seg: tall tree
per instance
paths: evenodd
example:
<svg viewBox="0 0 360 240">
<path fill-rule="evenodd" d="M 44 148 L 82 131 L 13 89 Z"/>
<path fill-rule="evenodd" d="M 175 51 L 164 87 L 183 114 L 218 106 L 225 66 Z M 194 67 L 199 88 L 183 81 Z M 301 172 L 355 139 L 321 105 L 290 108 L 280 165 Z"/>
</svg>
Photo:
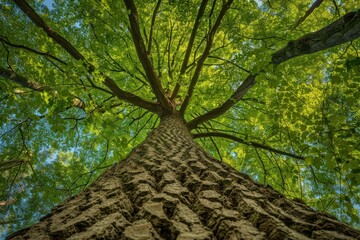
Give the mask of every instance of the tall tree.
<svg viewBox="0 0 360 240">
<path fill-rule="evenodd" d="M 45 213 L 52 211 L 36 224 L 13 234 L 10 238 L 28 237 L 38 239 L 45 237 L 83 239 L 161 239 L 285 239 L 356 239 L 360 232 L 326 214 L 318 212 L 307 206 L 305 202 L 316 209 L 334 214 L 343 221 L 359 226 L 359 176 L 360 166 L 359 133 L 359 62 L 360 13 L 356 1 L 339 2 L 269 1 L 160 1 L 59 1 L 31 2 L 15 0 L 2 3 L 0 78 L 2 112 L 0 170 L 2 226 L 5 233 L 30 225 Z"/>
</svg>

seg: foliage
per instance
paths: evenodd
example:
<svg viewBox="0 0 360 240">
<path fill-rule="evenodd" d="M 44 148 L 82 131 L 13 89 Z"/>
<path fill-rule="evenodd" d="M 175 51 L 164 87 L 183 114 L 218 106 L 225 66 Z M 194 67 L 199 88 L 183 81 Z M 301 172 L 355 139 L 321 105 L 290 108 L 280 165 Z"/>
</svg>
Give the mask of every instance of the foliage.
<svg viewBox="0 0 360 240">
<path fill-rule="evenodd" d="M 250 73 L 256 76 L 256 83 L 241 99 L 234 102 L 229 110 L 217 117 L 201 123 L 191 130 L 193 134 L 215 132 L 224 133 L 237 137 L 240 141 L 213 136 L 198 138 L 198 142 L 217 158 L 248 174 L 261 183 L 269 184 L 290 198 L 299 198 L 315 208 L 335 215 L 341 220 L 359 227 L 360 181 L 360 91 L 359 39 L 314 54 L 301 56 L 277 65 L 271 63 L 272 54 L 283 47 L 290 41 L 328 25 L 346 13 L 360 7 L 358 1 L 325 1 L 295 27 L 296 22 L 308 11 L 311 1 L 256 0 L 234 1 L 222 19 L 211 41 L 211 32 L 221 12 L 224 1 L 209 1 L 200 20 L 187 64 L 182 66 L 202 1 L 147 1 L 135 2 L 139 18 L 139 28 L 151 63 L 166 96 L 170 97 L 178 84 L 179 90 L 173 102 L 178 110 L 189 95 L 192 79 L 198 74 L 194 91 L 184 114 L 185 120 L 190 121 L 225 103 Z M 77 60 L 41 28 L 36 26 L 13 2 L 1 0 L 0 33 L 0 106 L 0 187 L 1 231 L 7 233 L 31 224 L 60 202 L 80 191 L 99 176 L 104 169 L 122 159 L 156 127 L 159 121 L 158 113 L 120 96 L 109 85 L 106 77 L 111 78 L 121 89 L 155 105 L 162 93 L 153 87 L 136 46 L 128 15 L 131 11 L 122 2 L 109 0 L 59 1 L 28 1 L 30 5 L 49 26 L 75 47 L 83 56 Z M 209 53 L 205 56 L 209 42 L 211 42 Z M 203 68 L 198 68 L 204 55 Z"/>
</svg>

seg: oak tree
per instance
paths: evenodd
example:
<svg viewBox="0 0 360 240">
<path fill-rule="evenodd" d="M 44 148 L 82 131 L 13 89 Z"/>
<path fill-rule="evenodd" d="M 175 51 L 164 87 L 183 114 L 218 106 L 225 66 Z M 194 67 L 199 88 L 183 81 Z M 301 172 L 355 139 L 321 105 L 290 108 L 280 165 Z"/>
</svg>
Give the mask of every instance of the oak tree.
<svg viewBox="0 0 360 240">
<path fill-rule="evenodd" d="M 47 1 L 3 0 L 1 6 L 0 55 L 0 102 L 1 106 L 0 163 L 0 200 L 1 228 L 5 235 L 23 228 L 9 237 L 17 239 L 51 237 L 57 239 L 282 239 L 356 239 L 360 232 L 337 219 L 359 228 L 360 118 L 360 58 L 358 54 L 360 31 L 360 13 L 358 1 L 263 1 L 203 0 L 111 1 L 99 0 Z"/>
</svg>

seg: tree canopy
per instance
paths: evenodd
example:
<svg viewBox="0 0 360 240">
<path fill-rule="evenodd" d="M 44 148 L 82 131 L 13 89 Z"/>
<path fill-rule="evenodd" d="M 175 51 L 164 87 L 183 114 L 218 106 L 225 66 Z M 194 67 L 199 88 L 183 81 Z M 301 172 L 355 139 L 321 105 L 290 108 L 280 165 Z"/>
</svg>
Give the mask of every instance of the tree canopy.
<svg viewBox="0 0 360 240">
<path fill-rule="evenodd" d="M 211 154 L 261 183 L 270 185 L 290 198 L 305 202 L 316 209 L 335 215 L 341 220 L 359 227 L 360 181 L 360 57 L 358 51 L 360 45 L 360 12 L 358 1 L 248 0 L 244 1 L 218 0 L 111 1 L 107 0 L 37 1 L 1 0 L 0 31 L 0 128 L 0 202 L 1 230 L 7 233 L 31 224 L 64 199 L 77 193 L 99 176 L 102 171 L 122 159 L 158 125 L 160 116 L 166 112 L 180 111 L 194 137 Z"/>
</svg>

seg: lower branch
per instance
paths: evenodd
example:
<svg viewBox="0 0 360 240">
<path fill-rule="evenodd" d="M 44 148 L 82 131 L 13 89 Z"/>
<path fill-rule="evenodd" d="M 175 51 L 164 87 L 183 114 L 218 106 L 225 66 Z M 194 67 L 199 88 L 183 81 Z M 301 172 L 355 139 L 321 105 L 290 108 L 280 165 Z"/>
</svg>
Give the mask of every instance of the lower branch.
<svg viewBox="0 0 360 240">
<path fill-rule="evenodd" d="M 138 106 L 145 109 L 158 114 L 159 113 L 161 112 L 161 107 L 160 105 L 143 99 L 129 92 L 123 90 L 118 87 L 114 80 L 109 77 L 106 77 L 104 83 L 111 91 L 115 96 L 122 100 L 124 100 L 136 106 Z"/>
<path fill-rule="evenodd" d="M 304 157 L 300 156 L 273 148 L 267 145 L 251 141 L 247 141 L 238 137 L 229 134 L 217 132 L 207 132 L 205 133 L 201 133 L 193 134 L 193 138 L 215 137 L 220 137 L 232 140 L 239 143 L 257 148 L 266 150 L 275 153 L 282 155 L 291 157 L 297 159 L 302 160 L 306 159 Z"/>
</svg>

